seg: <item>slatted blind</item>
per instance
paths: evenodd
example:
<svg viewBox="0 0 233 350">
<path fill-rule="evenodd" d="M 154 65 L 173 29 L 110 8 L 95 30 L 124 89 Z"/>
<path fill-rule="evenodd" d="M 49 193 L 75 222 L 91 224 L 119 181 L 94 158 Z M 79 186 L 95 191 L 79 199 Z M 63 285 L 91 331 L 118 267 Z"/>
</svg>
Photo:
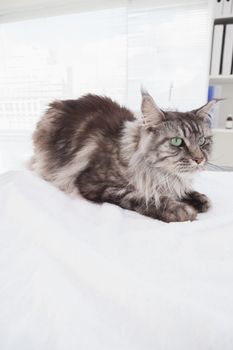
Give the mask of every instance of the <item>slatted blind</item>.
<svg viewBox="0 0 233 350">
<path fill-rule="evenodd" d="M 24 0 L 19 2 L 11 1 L 0 3 L 0 130 L 31 130 L 49 102 L 56 99 L 76 98 L 82 94 L 89 92 L 108 95 L 135 110 L 139 110 L 140 100 L 139 92 L 141 83 L 153 94 L 162 108 L 170 107 L 182 109 L 193 108 L 204 103 L 207 95 L 208 53 L 210 38 L 210 20 L 207 0 L 166 0 L 142 1 L 138 0 L 124 1 L 68 1 L 65 6 L 63 1 L 37 1 Z"/>
<path fill-rule="evenodd" d="M 125 104 L 127 43 L 126 28 L 126 8 L 121 8 L 102 10 L 59 16 L 8 23 L 0 25 L 0 128 L 5 129 L 27 129 L 33 128 L 39 117 L 48 103 L 55 99 L 61 99 L 76 98 L 82 94 L 89 92 L 100 94 L 107 94 Z"/>
<path fill-rule="evenodd" d="M 129 97 L 128 102 L 130 106 L 138 106 L 139 94 L 138 87 L 141 83 L 147 87 L 153 94 L 160 106 L 164 108 L 177 108 L 181 110 L 185 110 L 196 107 L 205 103 L 207 97 L 208 75 L 210 43 L 211 43 L 210 34 L 210 10 L 207 1 L 188 1 L 180 0 L 150 1 L 146 0 L 144 4 L 138 0 L 130 2 L 128 15 L 128 46 L 129 58 L 128 65 L 129 69 L 128 76 L 128 85 Z"/>
</svg>

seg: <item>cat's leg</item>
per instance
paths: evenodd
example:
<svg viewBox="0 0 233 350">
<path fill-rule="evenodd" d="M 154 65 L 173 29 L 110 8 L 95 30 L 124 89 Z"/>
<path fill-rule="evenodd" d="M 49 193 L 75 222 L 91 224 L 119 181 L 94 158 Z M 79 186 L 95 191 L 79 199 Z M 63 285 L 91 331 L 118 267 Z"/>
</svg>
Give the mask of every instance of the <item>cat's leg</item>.
<svg viewBox="0 0 233 350">
<path fill-rule="evenodd" d="M 151 199 L 148 203 L 132 186 L 118 185 L 108 182 L 110 183 L 96 181 L 88 182 L 88 177 L 80 176 L 76 184 L 77 184 L 80 193 L 87 199 L 100 203 L 106 202 L 114 204 L 126 209 L 131 210 L 146 216 L 168 222 L 177 222 L 195 220 L 198 212 L 193 207 L 188 204 L 171 199 L 167 197 L 162 197 L 159 205 L 156 206 L 154 201 Z"/>
<path fill-rule="evenodd" d="M 197 210 L 193 207 L 186 203 L 185 203 L 165 196 L 160 198 L 160 203 L 158 207 L 156 207 L 156 218 L 169 223 L 170 222 L 177 222 L 192 221 L 196 219 L 197 215 Z"/>
<path fill-rule="evenodd" d="M 152 218 L 161 220 L 165 222 L 175 222 L 192 221 L 196 219 L 197 215 L 197 210 L 192 206 L 186 203 L 174 200 L 168 197 L 161 197 L 159 205 L 155 205 L 154 200 L 150 200 L 147 204 L 145 198 L 143 198 L 135 191 L 119 190 L 116 188 L 108 188 L 103 192 L 102 197 L 103 201 L 112 203 L 117 205 L 125 209 L 132 210 L 137 212 L 141 214 Z"/>
<path fill-rule="evenodd" d="M 184 202 L 190 205 L 195 208 L 198 212 L 206 212 L 211 206 L 211 204 L 207 196 L 196 191 L 191 191 L 184 200 Z"/>
</svg>

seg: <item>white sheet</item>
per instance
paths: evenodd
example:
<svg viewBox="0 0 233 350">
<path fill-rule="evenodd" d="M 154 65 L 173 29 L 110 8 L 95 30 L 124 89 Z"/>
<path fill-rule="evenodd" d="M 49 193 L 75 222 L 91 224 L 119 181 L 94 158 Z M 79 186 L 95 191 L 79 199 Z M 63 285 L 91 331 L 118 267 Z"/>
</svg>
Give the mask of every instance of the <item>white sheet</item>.
<svg viewBox="0 0 233 350">
<path fill-rule="evenodd" d="M 166 224 L 108 204 L 96 205 L 80 198 L 71 198 L 29 172 L 10 172 L 0 177 L 0 350 L 137 350 L 197 350 L 233 350 L 233 173 L 203 173 L 198 180 L 196 188 L 208 194 L 214 204 L 211 211 L 200 216 L 196 222 Z"/>
</svg>

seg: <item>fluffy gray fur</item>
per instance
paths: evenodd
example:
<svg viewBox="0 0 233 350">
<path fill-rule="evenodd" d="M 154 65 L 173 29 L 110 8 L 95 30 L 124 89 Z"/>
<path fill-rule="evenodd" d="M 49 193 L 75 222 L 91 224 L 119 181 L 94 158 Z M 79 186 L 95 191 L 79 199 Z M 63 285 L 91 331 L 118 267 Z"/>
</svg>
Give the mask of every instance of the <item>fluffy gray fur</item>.
<svg viewBox="0 0 233 350">
<path fill-rule="evenodd" d="M 202 169 L 207 161 L 210 154 L 212 141 L 208 117 L 208 113 L 214 102 L 209 103 L 199 109 L 184 113 L 171 111 L 162 111 L 146 91 L 142 91 L 142 119 L 138 120 L 131 111 L 119 105 L 108 98 L 89 94 L 76 100 L 58 101 L 53 102 L 38 124 L 33 136 L 35 152 L 33 160 L 33 167 L 38 174 L 64 191 L 72 193 L 78 193 L 95 202 L 108 202 L 153 218 L 167 222 L 195 220 L 198 212 L 205 212 L 210 206 L 208 198 L 192 189 L 192 177 L 194 173 Z M 172 138 L 182 138 L 182 143 L 179 147 L 172 144 Z M 205 142 L 200 146 L 200 138 Z"/>
</svg>

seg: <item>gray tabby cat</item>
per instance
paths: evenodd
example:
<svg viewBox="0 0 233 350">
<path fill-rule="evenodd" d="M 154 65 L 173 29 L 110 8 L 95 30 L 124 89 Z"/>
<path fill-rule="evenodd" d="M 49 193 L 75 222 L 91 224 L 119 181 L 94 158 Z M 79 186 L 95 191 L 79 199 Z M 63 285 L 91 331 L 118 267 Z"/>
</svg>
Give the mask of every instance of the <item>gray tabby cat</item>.
<svg viewBox="0 0 233 350">
<path fill-rule="evenodd" d="M 191 179 L 194 172 L 202 169 L 209 156 L 212 142 L 208 117 L 208 113 L 215 101 L 212 101 L 199 109 L 185 113 L 170 111 L 161 111 L 147 91 L 142 91 L 142 119 L 138 120 L 132 112 L 114 102 L 109 98 L 89 94 L 76 100 L 58 101 L 51 103 L 48 110 L 38 124 L 33 136 L 35 151 L 33 162 L 33 167 L 38 174 L 55 185 L 63 191 L 79 193 L 89 200 L 100 203 L 107 202 L 115 204 L 123 208 L 135 211 L 146 216 L 168 222 L 195 220 L 198 212 L 206 212 L 210 206 L 208 198 L 204 195 L 192 190 Z"/>
</svg>

